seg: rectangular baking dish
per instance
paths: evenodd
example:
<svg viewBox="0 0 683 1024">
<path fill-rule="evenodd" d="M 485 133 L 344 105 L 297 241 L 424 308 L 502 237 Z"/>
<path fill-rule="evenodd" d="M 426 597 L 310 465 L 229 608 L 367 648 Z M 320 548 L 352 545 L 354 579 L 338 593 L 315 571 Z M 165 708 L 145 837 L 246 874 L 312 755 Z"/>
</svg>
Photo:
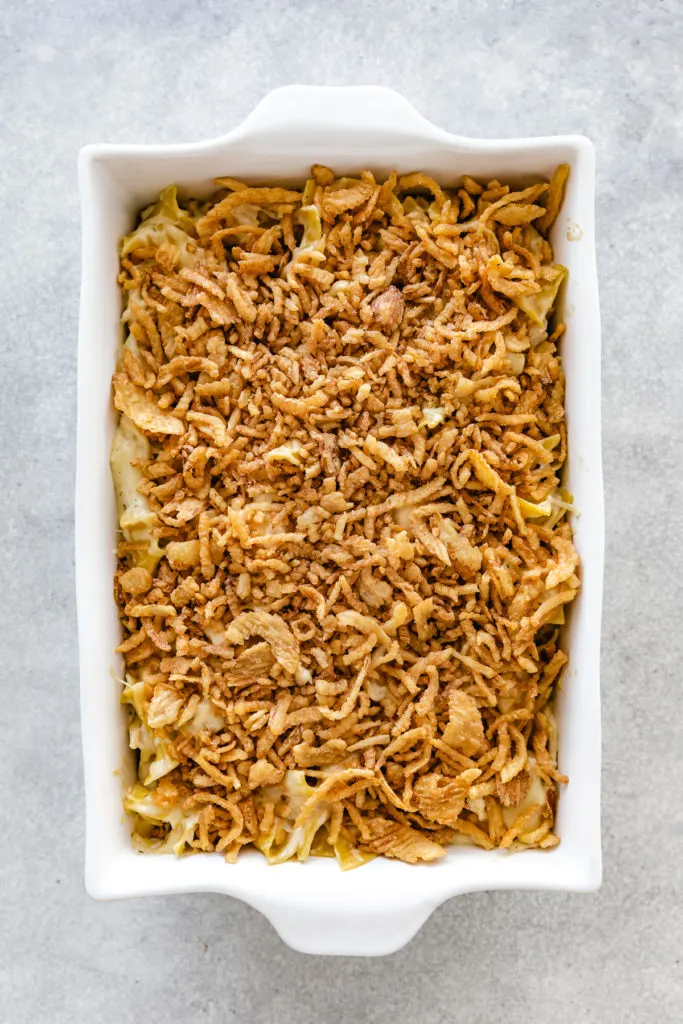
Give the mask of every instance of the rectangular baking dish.
<svg viewBox="0 0 683 1024">
<path fill-rule="evenodd" d="M 217 892 L 240 898 L 264 913 L 290 947 L 307 953 L 377 955 L 396 951 L 414 935 L 437 905 L 455 895 L 478 890 L 523 889 L 584 892 L 596 889 L 601 881 L 599 657 L 604 545 L 600 405 L 600 331 L 594 237 L 594 155 L 589 140 L 576 136 L 498 141 L 460 138 L 433 126 L 397 93 L 378 87 L 322 88 L 293 86 L 270 92 L 241 126 L 222 138 L 196 144 L 172 146 L 95 145 L 82 149 L 79 160 L 83 239 L 78 371 L 78 450 L 76 500 L 76 567 L 86 805 L 86 888 L 92 897 L 106 899 L 187 892 Z M 580 513 L 574 517 L 575 542 L 582 561 L 582 588 L 564 638 L 571 659 L 558 702 L 561 770 L 571 778 L 560 797 L 557 829 L 562 844 L 552 851 L 496 852 L 457 846 L 435 865 L 417 867 L 382 859 L 343 874 L 333 860 L 317 859 L 271 867 L 258 853 L 243 853 L 236 865 L 226 864 L 220 856 L 203 854 L 181 858 L 137 854 L 130 845 L 130 825 L 122 810 L 122 787 L 133 770 L 117 677 L 121 669 L 113 653 L 121 633 L 112 594 L 116 517 L 108 457 L 115 421 L 109 386 L 120 338 L 121 300 L 116 280 L 119 238 L 132 228 L 137 213 L 169 182 L 196 196 L 210 193 L 214 176 L 229 175 L 255 183 L 302 183 L 314 162 L 330 165 L 338 175 L 369 168 L 378 175 L 423 170 L 444 184 L 454 184 L 462 174 L 522 184 L 550 175 L 559 162 L 572 165 L 567 194 L 552 236 L 556 260 L 570 269 L 564 307 L 567 329 L 562 348 L 567 381 L 568 484 Z"/>
</svg>

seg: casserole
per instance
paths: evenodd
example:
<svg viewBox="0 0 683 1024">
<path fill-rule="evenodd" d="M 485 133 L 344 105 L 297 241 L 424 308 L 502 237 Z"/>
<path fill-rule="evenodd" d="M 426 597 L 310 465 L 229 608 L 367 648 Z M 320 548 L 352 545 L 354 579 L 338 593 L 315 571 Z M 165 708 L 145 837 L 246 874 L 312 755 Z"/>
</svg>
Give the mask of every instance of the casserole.
<svg viewBox="0 0 683 1024">
<path fill-rule="evenodd" d="M 79 167 L 83 222 L 83 271 L 79 349 L 79 396 L 76 522 L 82 713 L 86 792 L 86 885 L 91 896 L 105 898 L 193 891 L 218 891 L 241 898 L 265 913 L 288 944 L 304 952 L 372 955 L 391 952 L 405 943 L 440 902 L 459 893 L 481 889 L 518 888 L 587 891 L 600 882 L 599 787 L 599 633 L 602 579 L 603 537 L 600 444 L 599 322 L 593 234 L 593 153 L 589 141 L 578 137 L 500 142 L 459 139 L 431 125 L 393 91 L 376 88 L 326 89 L 291 87 L 271 93 L 242 125 L 226 137 L 206 143 L 173 147 L 94 146 L 81 151 Z M 131 229 L 136 213 L 172 181 L 191 195 L 208 195 L 214 178 L 225 173 L 252 183 L 297 184 L 317 161 L 344 175 L 366 167 L 378 174 L 421 170 L 448 184 L 465 174 L 522 184 L 550 175 L 559 162 L 572 166 L 565 202 L 551 237 L 556 258 L 570 270 L 565 299 L 566 337 L 563 342 L 569 446 L 567 482 L 580 512 L 573 524 L 576 546 L 582 561 L 582 589 L 564 638 L 571 659 L 559 702 L 560 770 L 571 778 L 561 796 L 556 827 L 562 844 L 553 851 L 491 852 L 459 846 L 428 869 L 378 859 L 358 871 L 340 874 L 334 862 L 320 859 L 271 867 L 256 853 L 246 853 L 234 865 L 204 854 L 183 858 L 140 856 L 130 846 L 130 825 L 121 811 L 122 784 L 133 770 L 115 676 L 121 673 L 111 653 L 119 641 L 118 616 L 111 595 L 116 517 L 108 454 L 115 425 L 109 386 L 120 338 L 120 295 L 116 280 L 118 240 Z"/>
</svg>

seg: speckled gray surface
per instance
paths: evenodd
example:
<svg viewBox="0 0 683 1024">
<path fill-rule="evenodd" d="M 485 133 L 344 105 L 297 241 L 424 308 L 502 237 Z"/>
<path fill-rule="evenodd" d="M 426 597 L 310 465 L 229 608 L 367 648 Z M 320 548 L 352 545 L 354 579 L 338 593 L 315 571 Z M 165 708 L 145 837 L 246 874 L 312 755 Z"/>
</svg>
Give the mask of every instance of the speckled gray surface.
<svg viewBox="0 0 683 1024">
<path fill-rule="evenodd" d="M 561 4 L 524 3 L 302 2 L 109 2 L 33 1 L 0 6 L 0 145 L 2 364 L 0 475 L 3 767 L 1 1020 L 31 1024 L 224 1021 L 379 1022 L 434 1024 L 445 1021 L 569 1024 L 666 1024 L 683 1020 L 680 757 L 681 584 L 683 384 L 681 347 L 683 247 L 683 6 L 679 0 L 568 0 Z M 75 353 L 80 244 L 74 162 L 80 145 L 94 141 L 189 141 L 213 136 L 235 125 L 270 87 L 291 82 L 331 84 L 380 83 L 398 88 L 428 117 L 452 131 L 487 136 L 581 132 L 595 140 L 598 162 L 598 228 L 604 340 L 604 429 L 607 500 L 607 564 L 603 651 L 605 883 L 596 896 L 480 894 L 461 897 L 440 909 L 406 950 L 379 961 L 311 959 L 289 951 L 259 915 L 228 897 L 192 896 L 113 904 L 93 904 L 82 889 L 83 826 L 72 543 Z"/>
</svg>

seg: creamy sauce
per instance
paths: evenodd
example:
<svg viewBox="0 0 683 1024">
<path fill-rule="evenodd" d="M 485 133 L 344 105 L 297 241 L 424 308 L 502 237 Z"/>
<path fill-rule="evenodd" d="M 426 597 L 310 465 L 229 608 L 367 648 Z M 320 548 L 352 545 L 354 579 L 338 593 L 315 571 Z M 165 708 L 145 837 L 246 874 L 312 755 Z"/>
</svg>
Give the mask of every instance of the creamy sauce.
<svg viewBox="0 0 683 1024">
<path fill-rule="evenodd" d="M 209 698 L 203 698 L 199 705 L 193 719 L 183 728 L 188 732 L 192 734 L 206 731 L 209 732 L 218 732 L 223 728 L 225 721 L 223 717 Z"/>
<path fill-rule="evenodd" d="M 127 540 L 142 539 L 139 533 L 134 537 L 133 532 L 142 528 L 143 533 L 149 536 L 148 529 L 156 518 L 146 497 L 138 492 L 137 488 L 143 477 L 141 470 L 131 464 L 132 460 L 145 459 L 149 458 L 149 443 L 128 417 L 122 415 L 113 439 L 110 458 L 112 474 L 116 492 L 120 526 Z"/>
</svg>

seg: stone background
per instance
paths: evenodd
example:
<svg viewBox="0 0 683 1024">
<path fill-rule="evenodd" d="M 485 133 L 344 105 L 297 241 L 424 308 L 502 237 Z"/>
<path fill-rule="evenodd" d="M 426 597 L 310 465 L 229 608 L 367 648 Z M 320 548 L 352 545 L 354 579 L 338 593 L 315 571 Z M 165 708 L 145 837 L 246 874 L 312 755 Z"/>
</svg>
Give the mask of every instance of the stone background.
<svg viewBox="0 0 683 1024">
<path fill-rule="evenodd" d="M 238 3 L 213 0 L 26 1 L 0 3 L 0 326 L 0 483 L 3 769 L 0 1019 L 11 1024 L 250 1022 L 432 1024 L 443 1023 L 666 1024 L 683 1020 L 681 878 L 681 508 L 683 257 L 683 4 L 678 0 L 596 0 L 414 3 L 409 0 L 256 0 Z M 291 82 L 329 84 L 377 83 L 396 87 L 428 117 L 453 132 L 492 137 L 578 132 L 593 138 L 598 158 L 598 236 L 604 344 L 604 429 L 607 517 L 607 565 L 603 638 L 605 883 L 595 896 L 472 893 L 439 909 L 407 949 L 374 961 L 303 957 L 287 949 L 260 915 L 232 899 L 200 895 L 111 904 L 91 903 L 83 888 L 83 813 L 73 569 L 75 358 L 79 280 L 79 219 L 75 172 L 78 147 L 93 141 L 174 142 L 213 137 L 236 125 L 269 88 Z"/>
</svg>

